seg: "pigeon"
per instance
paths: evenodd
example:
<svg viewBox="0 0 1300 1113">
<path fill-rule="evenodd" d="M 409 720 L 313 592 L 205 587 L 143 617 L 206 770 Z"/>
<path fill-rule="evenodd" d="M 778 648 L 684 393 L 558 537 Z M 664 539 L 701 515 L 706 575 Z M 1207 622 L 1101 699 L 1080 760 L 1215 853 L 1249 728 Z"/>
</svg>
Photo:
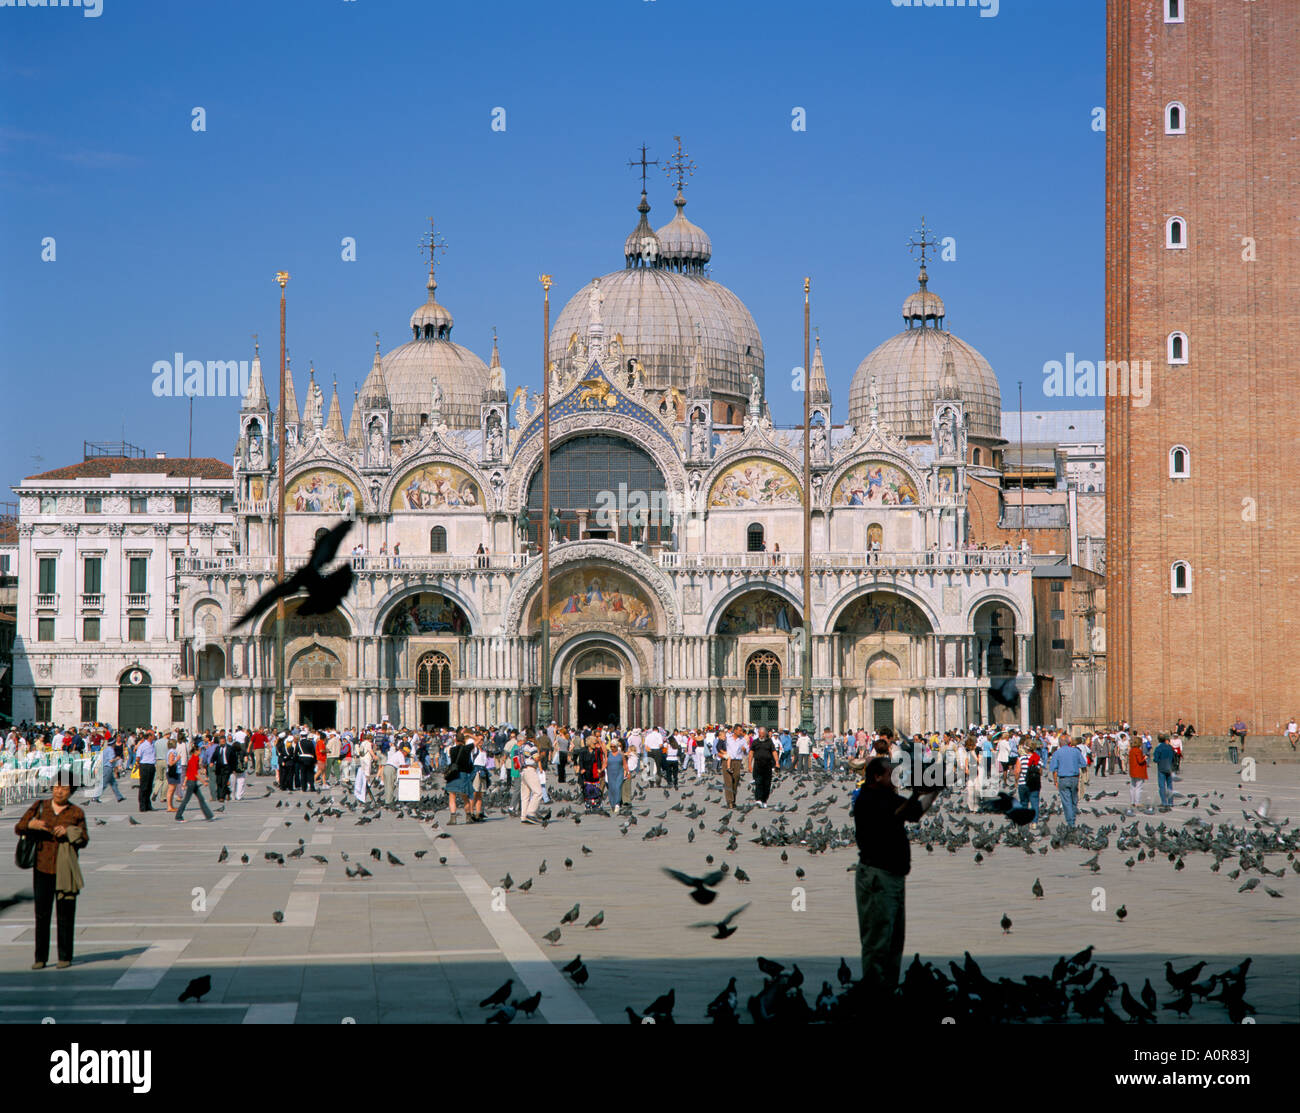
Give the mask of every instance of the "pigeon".
<svg viewBox="0 0 1300 1113">
<path fill-rule="evenodd" d="M 316 861 L 321 864 L 328 864 L 328 858 L 322 855 L 315 854 L 310 856 Z"/>
<path fill-rule="evenodd" d="M 137 820 L 132 816 L 128 815 L 128 821 L 130 825 L 135 826 L 140 825 L 138 820 Z"/>
<path fill-rule="evenodd" d="M 1122 923 L 1126 918 L 1128 913 L 1125 905 L 1122 904 L 1116 912 L 1117 919 Z"/>
<path fill-rule="evenodd" d="M 539 876 L 545 874 L 547 870 L 547 865 L 546 860 L 542 860 L 537 872 Z"/>
<path fill-rule="evenodd" d="M 211 975 L 204 975 L 190 981 L 183 992 L 178 996 L 178 1002 L 183 1002 L 192 999 L 198 1002 L 211 990 Z"/>
<path fill-rule="evenodd" d="M 571 923 L 575 923 L 580 914 L 580 904 L 575 904 L 569 911 L 565 913 L 560 922 L 561 926 Z"/>
<path fill-rule="evenodd" d="M 751 880 L 748 874 L 741 868 L 737 867 L 734 875 L 737 882 L 742 883 L 747 883 Z"/>
<path fill-rule="evenodd" d="M 250 862 L 249 854 L 245 853 L 241 855 L 241 863 L 246 865 Z"/>
<path fill-rule="evenodd" d="M 1157 995 L 1148 977 L 1144 982 L 1144 984 L 1139 995 L 1144 1005 L 1154 1013 L 1157 1007 Z"/>
<path fill-rule="evenodd" d="M 480 1008 L 490 1007 L 503 1005 L 510 997 L 513 984 L 513 978 L 511 978 L 490 995 L 479 1003 Z"/>
<path fill-rule="evenodd" d="M 1039 879 L 1036 878 L 1031 890 L 1034 897 L 1039 900 L 1043 899 L 1044 894 L 1044 890 Z"/>
<path fill-rule="evenodd" d="M 369 855 L 376 861 L 381 861 L 383 852 L 378 848 L 372 848 Z"/>
<path fill-rule="evenodd" d="M 1260 884 L 1260 880 L 1257 878 L 1249 878 L 1238 890 L 1239 893 L 1252 891 Z"/>
<path fill-rule="evenodd" d="M 1090 946 L 1085 949 L 1072 956 L 1068 961 L 1068 965 L 1076 968 L 1088 965 L 1092 958 L 1094 947 Z"/>
<path fill-rule="evenodd" d="M 1163 1009 L 1175 1011 L 1179 1016 L 1187 1016 L 1191 1009 L 1193 1003 L 1190 991 L 1184 990 L 1181 996 L 1174 1001 L 1166 1004 L 1162 1006 Z"/>
<path fill-rule="evenodd" d="M 561 968 L 561 971 L 566 974 L 572 974 L 583 965 L 580 954 Z"/>
<path fill-rule="evenodd" d="M 573 859 L 565 857 L 564 863 L 566 870 L 571 870 L 573 867 Z"/>
<path fill-rule="evenodd" d="M 1165 969 L 1165 975 L 1167 983 L 1175 990 L 1186 992 L 1199 975 L 1206 963 L 1201 961 L 1181 972 L 1174 971 L 1171 963 L 1166 960 Z"/>
<path fill-rule="evenodd" d="M 643 1015 L 658 1018 L 670 1016 L 675 1005 L 675 989 L 670 989 L 667 993 L 663 994 L 649 1005 L 644 1011 Z"/>
<path fill-rule="evenodd" d="M 845 959 L 841 957 L 839 966 L 837 970 L 837 978 L 841 986 L 847 986 L 852 980 L 852 972 Z"/>
<path fill-rule="evenodd" d="M 734 934 L 738 929 L 731 925 L 733 920 L 750 906 L 751 901 L 729 913 L 724 919 L 718 922 L 701 922 L 689 925 L 693 928 L 702 929 L 713 929 L 715 933 L 711 938 L 720 939 L 725 939 Z"/>
<path fill-rule="evenodd" d="M 404 862 L 398 858 L 391 852 L 386 852 L 386 858 L 390 865 L 397 866 L 403 866 Z"/>
<path fill-rule="evenodd" d="M 1004 934 L 1009 934 L 1012 926 L 1012 920 L 1004 913 L 1000 921 L 1000 925 Z"/>
<path fill-rule="evenodd" d="M 292 859 L 298 859 L 304 856 L 305 851 L 303 847 L 300 846 L 287 853 L 286 857 Z"/>
<path fill-rule="evenodd" d="M 587 846 L 583 845 L 581 847 L 581 853 L 585 856 L 589 856 L 592 852 Z"/>
<path fill-rule="evenodd" d="M 265 592 L 233 625 L 232 629 L 238 629 L 254 621 L 272 607 L 277 601 L 306 592 L 308 597 L 297 609 L 298 615 L 307 616 L 328 614 L 339 605 L 352 587 L 354 576 L 350 563 L 346 563 L 326 576 L 321 572 L 336 556 L 343 540 L 352 527 L 352 521 L 345 519 L 318 537 L 307 563 L 292 574 L 288 579 Z"/>
<path fill-rule="evenodd" d="M 712 889 L 723 881 L 726 872 L 719 870 L 697 878 L 676 870 L 664 867 L 664 873 L 692 889 L 690 896 L 697 904 L 706 905 L 712 903 L 718 894 Z M 708 859 L 712 863 L 712 855 Z"/>
<path fill-rule="evenodd" d="M 428 852 L 427 850 L 418 850 L 413 853 L 417 860 L 420 860 L 424 858 Z"/>
<path fill-rule="evenodd" d="M 1122 1007 L 1129 1016 L 1140 1022 L 1149 1022 L 1154 1020 L 1154 1014 L 1133 996 L 1127 983 L 1123 983 L 1120 1002 Z"/>
<path fill-rule="evenodd" d="M 587 928 L 599 929 L 603 923 L 605 918 L 605 914 L 602 909 L 584 925 Z"/>
<path fill-rule="evenodd" d="M 558 945 L 561 935 L 561 929 L 556 927 L 542 937 L 554 945 Z"/>
<path fill-rule="evenodd" d="M 283 911 L 277 910 L 273 912 L 273 921 L 278 924 L 283 922 L 284 918 L 284 914 Z"/>
<path fill-rule="evenodd" d="M 531 877 L 519 885 L 519 891 L 523 893 L 528 893 L 531 889 L 534 883 Z"/>
<path fill-rule="evenodd" d="M 738 1019 L 736 1012 L 737 997 L 736 990 L 736 979 L 733 975 L 727 985 L 709 1004 L 706 1008 L 706 1014 L 717 1022 L 727 1021 L 735 1023 Z"/>
<path fill-rule="evenodd" d="M 497 883 L 508 893 L 514 886 L 514 881 L 508 871 L 504 878 Z"/>
<path fill-rule="evenodd" d="M 797 867 L 795 873 L 797 878 L 801 880 L 807 875 L 802 867 Z"/>
<path fill-rule="evenodd" d="M 512 1002 L 512 1005 L 523 1012 L 527 1018 L 531 1018 L 535 1013 L 540 1003 L 542 996 L 541 990 L 531 996 L 520 1001 Z"/>
<path fill-rule="evenodd" d="M 1268 897 L 1280 899 L 1284 896 L 1282 893 L 1266 885 L 1265 884 L 1264 889 Z"/>
<path fill-rule="evenodd" d="M 229 856 L 228 848 L 223 845 L 219 854 L 217 861 L 220 863 L 225 862 Z"/>
<path fill-rule="evenodd" d="M 766 959 L 765 957 L 759 956 L 757 960 L 758 967 L 762 973 L 771 978 L 776 978 L 784 972 L 784 966 L 771 960 Z"/>
<path fill-rule="evenodd" d="M 589 979 L 589 971 L 585 964 L 578 967 L 570 976 L 576 986 L 580 987 L 586 984 Z"/>
</svg>

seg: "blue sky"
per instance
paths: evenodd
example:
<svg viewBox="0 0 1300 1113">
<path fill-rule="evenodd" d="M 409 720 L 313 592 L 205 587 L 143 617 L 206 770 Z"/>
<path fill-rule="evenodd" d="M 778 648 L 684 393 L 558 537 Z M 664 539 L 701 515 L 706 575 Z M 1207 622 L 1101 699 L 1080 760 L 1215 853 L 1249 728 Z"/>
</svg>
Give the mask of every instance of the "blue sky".
<svg viewBox="0 0 1300 1113">
<path fill-rule="evenodd" d="M 106 0 L 97 19 L 76 8 L 0 8 L 0 360 L 10 418 L 0 448 L 0 481 L 79 461 L 82 440 L 126 440 L 174 456 L 186 451 L 186 402 L 152 395 L 152 364 L 179 351 L 200 360 L 249 358 L 255 331 L 272 368 L 278 336 L 277 268 L 290 270 L 289 339 L 301 400 L 310 359 L 327 394 L 334 375 L 347 405 L 370 365 L 376 329 L 387 351 L 408 337 L 407 317 L 424 296 L 419 240 L 431 214 L 449 243 L 439 269 L 439 298 L 457 319 L 453 338 L 487 358 L 496 325 L 509 384 L 540 384 L 540 272 L 555 275 L 554 311 L 590 277 L 622 267 L 622 242 L 635 223 L 640 178 L 625 165 L 643 141 L 662 162 L 679 133 L 698 169 L 688 184 L 689 214 L 713 239 L 712 278 L 733 288 L 752 311 L 765 342 L 770 401 L 778 424 L 796 420 L 802 400 L 782 385 L 802 357 L 802 276 L 813 276 L 813 320 L 820 328 L 838 422 L 846 418 L 849 380 L 860 359 L 897 329 L 917 268 L 905 245 L 921 219 L 957 243 L 957 260 L 931 266 L 931 287 L 945 297 L 951 329 L 982 351 L 998 372 L 1008 409 L 1023 379 L 1027 409 L 1092 403 L 1042 397 L 1044 361 L 1102 354 L 1104 135 L 1092 129 L 1092 111 L 1104 98 L 1104 6 L 1101 1 L 1001 0 L 996 18 L 963 8 L 895 8 L 891 0 L 790 4 L 759 0 L 563 0 L 452 5 L 374 0 L 226 0 L 216 5 Z M 236 434 L 235 399 L 196 400 L 194 453 L 229 459 Z M 673 215 L 668 178 L 652 170 L 651 221 L 657 226 Z M 341 260 L 343 237 L 356 238 L 357 261 Z M 57 261 L 41 261 L 43 238 L 55 237 Z M 807 131 L 791 129 L 793 108 L 806 109 Z M 207 131 L 192 131 L 193 108 L 205 109 Z M 491 130 L 494 108 L 506 109 L 506 131 Z"/>
</svg>

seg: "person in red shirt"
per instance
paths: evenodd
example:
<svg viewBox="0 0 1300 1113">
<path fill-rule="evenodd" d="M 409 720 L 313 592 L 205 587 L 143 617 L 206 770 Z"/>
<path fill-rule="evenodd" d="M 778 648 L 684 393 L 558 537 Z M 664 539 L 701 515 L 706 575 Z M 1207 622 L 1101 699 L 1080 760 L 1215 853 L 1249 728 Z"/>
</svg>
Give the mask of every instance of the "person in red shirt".
<svg viewBox="0 0 1300 1113">
<path fill-rule="evenodd" d="M 255 764 L 255 773 L 259 776 L 265 775 L 268 758 L 268 737 L 260 728 L 256 728 L 251 736 L 250 745 Z"/>
<path fill-rule="evenodd" d="M 200 771 L 201 755 L 197 745 L 191 752 L 186 766 L 185 777 L 185 795 L 176 814 L 176 821 L 183 822 L 183 813 L 191 798 L 196 797 L 207 820 L 212 821 L 214 816 L 202 794 L 200 786 L 200 776 L 204 785 L 208 784 L 206 771 Z"/>
</svg>

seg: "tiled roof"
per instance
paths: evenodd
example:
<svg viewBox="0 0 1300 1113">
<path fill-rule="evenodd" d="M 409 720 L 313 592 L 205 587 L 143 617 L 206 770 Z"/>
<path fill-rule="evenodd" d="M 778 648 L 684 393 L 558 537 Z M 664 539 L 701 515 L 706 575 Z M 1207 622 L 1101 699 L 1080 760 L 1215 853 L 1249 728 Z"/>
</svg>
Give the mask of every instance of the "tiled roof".
<svg viewBox="0 0 1300 1113">
<path fill-rule="evenodd" d="M 107 478 L 115 474 L 162 474 L 169 477 L 190 477 L 202 479 L 232 479 L 233 472 L 230 464 L 214 458 L 150 458 L 96 457 L 79 463 L 26 477 L 25 481 L 52 480 L 69 480 L 87 478 Z"/>
</svg>

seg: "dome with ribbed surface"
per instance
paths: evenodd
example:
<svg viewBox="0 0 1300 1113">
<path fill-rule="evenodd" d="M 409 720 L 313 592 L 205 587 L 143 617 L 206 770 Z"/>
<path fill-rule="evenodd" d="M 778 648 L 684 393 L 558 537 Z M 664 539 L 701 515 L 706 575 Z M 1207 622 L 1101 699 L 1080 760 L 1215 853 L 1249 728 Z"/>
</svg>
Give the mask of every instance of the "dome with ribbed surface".
<svg viewBox="0 0 1300 1113">
<path fill-rule="evenodd" d="M 1001 394 L 996 374 L 986 359 L 972 346 L 938 326 L 945 314 L 942 298 L 927 289 L 924 268 L 919 289 L 904 302 L 905 328 L 872 351 L 860 364 L 850 385 L 849 422 L 858 428 L 870 423 L 872 376 L 876 381 L 880 422 L 899 436 L 928 439 L 932 434 L 934 402 L 943 385 L 946 395 L 955 390 L 965 404 L 971 438 L 1001 440 Z M 945 348 L 952 363 L 944 376 Z"/>
<path fill-rule="evenodd" d="M 712 252 L 711 240 L 703 229 L 685 218 L 684 213 L 686 202 L 680 190 L 674 201 L 677 211 L 675 218 L 656 232 L 659 242 L 661 259 L 664 265 L 672 269 L 683 269 L 689 271 L 702 268 L 710 259 Z"/>
<path fill-rule="evenodd" d="M 645 210 L 641 208 L 641 222 L 625 247 L 625 268 L 598 278 L 605 345 L 610 346 L 619 335 L 627 358 L 640 360 L 648 390 L 665 390 L 675 387 L 689 397 L 697 337 L 712 391 L 723 403 L 747 403 L 751 374 L 765 375 L 762 340 L 751 314 L 737 295 L 704 275 L 701 262 L 712 252 L 706 235 L 692 244 L 691 226 L 681 214 L 657 233 L 658 257 L 652 260 L 627 250 L 645 222 Z M 568 370 L 574 335 L 585 344 L 590 320 L 591 282 L 572 296 L 556 318 L 550 335 L 550 360 Z M 695 266 L 669 269 L 669 258 L 681 265 L 687 250 L 695 250 Z M 669 257 L 664 234 L 681 220 L 670 238 L 675 255 Z"/>
<path fill-rule="evenodd" d="M 450 428 L 477 428 L 480 420 L 480 403 L 490 379 L 488 366 L 471 351 L 450 341 L 453 317 L 434 297 L 436 283 L 430 275 L 427 300 L 411 317 L 414 339 L 382 356 L 382 378 L 392 410 L 392 436 L 396 439 L 416 438 L 432 410 L 432 385 L 435 377 L 442 392 L 441 418 Z"/>
</svg>

